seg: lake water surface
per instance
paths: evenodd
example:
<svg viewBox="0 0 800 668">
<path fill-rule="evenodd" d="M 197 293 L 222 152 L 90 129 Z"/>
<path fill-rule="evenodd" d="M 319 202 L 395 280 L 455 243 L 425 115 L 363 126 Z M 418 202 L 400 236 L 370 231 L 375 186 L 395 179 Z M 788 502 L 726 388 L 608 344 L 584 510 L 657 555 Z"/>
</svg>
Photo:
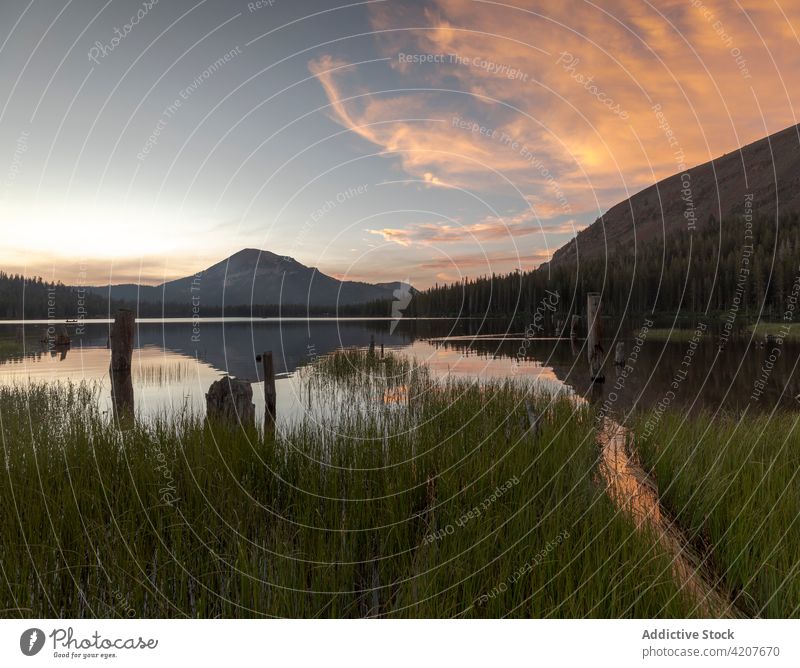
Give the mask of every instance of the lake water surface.
<svg viewBox="0 0 800 668">
<path fill-rule="evenodd" d="M 212 382 L 226 374 L 252 381 L 257 412 L 263 412 L 263 384 L 256 354 L 272 350 L 277 378 L 277 409 L 279 421 L 298 417 L 303 411 L 296 374 L 299 369 L 342 347 L 368 347 L 373 339 L 377 348 L 406 355 L 430 367 L 435 375 L 464 377 L 472 379 L 513 378 L 527 381 L 549 391 L 575 393 L 604 404 L 618 416 L 635 408 L 676 407 L 687 410 L 773 410 L 776 406 L 797 407 L 800 390 L 797 371 L 800 346 L 792 341 L 763 343 L 743 336 L 729 339 L 723 348 L 710 329 L 695 337 L 691 331 L 671 341 L 659 340 L 640 327 L 603 342 L 608 355 L 605 367 L 606 382 L 600 386 L 589 382 L 584 341 L 525 335 L 525 326 L 475 320 L 401 320 L 398 324 L 386 319 L 207 319 L 196 322 L 166 319 L 137 321 L 133 375 L 136 411 L 144 417 L 186 410 L 202 414 L 205 409 L 205 393 Z M 104 408 L 110 409 L 108 321 L 84 322 L 82 333 L 67 324 L 72 343 L 70 347 L 53 347 L 40 342 L 44 322 L 0 323 L 0 386 L 57 381 L 96 383 Z M 613 364 L 616 341 L 624 342 L 626 366 Z"/>
</svg>

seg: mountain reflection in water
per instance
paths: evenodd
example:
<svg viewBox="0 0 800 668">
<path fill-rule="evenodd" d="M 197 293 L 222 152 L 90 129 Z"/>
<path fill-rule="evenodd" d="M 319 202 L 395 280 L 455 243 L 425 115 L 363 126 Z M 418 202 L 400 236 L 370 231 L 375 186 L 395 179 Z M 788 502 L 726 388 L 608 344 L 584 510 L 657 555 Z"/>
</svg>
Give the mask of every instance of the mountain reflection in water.
<svg viewBox="0 0 800 668">
<path fill-rule="evenodd" d="M 479 379 L 515 378 L 529 381 L 548 391 L 576 393 L 603 406 L 619 418 L 635 408 L 672 407 L 693 411 L 701 409 L 770 410 L 777 405 L 795 408 L 800 388 L 795 372 L 800 353 L 798 343 L 784 341 L 777 359 L 769 346 L 759 346 L 744 338 L 731 338 L 721 351 L 710 333 L 697 342 L 687 364 L 688 341 L 647 340 L 637 347 L 633 334 L 622 339 L 628 360 L 625 366 L 615 365 L 610 351 L 605 365 L 606 383 L 593 386 L 589 381 L 584 341 L 553 338 L 530 339 L 523 336 L 524 327 L 473 320 L 401 320 L 392 331 L 392 320 L 322 319 L 300 320 L 231 320 L 227 322 L 145 321 L 137 323 L 133 376 L 137 410 L 147 416 L 177 410 L 205 411 L 204 395 L 211 383 L 225 374 L 259 383 L 261 368 L 255 356 L 266 350 L 272 350 L 277 380 L 279 418 L 301 415 L 303 407 L 293 375 L 300 368 L 342 347 L 368 347 L 373 339 L 377 347 L 407 355 L 430 367 L 434 375 Z M 0 385 L 50 381 L 97 382 L 103 401 L 108 393 L 108 323 L 86 324 L 81 335 L 71 325 L 72 348 L 47 350 L 39 341 L 40 324 L 26 325 L 24 341 L 17 349 L 0 348 Z M 20 326 L 0 323 L 0 339 L 12 340 Z M 263 385 L 253 386 L 257 411 L 263 407 Z M 613 351 L 617 341 L 606 341 L 605 350 Z M 765 381 L 760 394 L 754 390 L 758 381 Z"/>
</svg>

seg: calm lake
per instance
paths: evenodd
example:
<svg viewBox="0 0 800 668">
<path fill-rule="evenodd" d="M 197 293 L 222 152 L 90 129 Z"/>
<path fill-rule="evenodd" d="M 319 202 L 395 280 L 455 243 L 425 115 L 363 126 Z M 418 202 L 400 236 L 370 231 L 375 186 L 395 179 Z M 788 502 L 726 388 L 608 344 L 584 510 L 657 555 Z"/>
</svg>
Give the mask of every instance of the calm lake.
<svg viewBox="0 0 800 668">
<path fill-rule="evenodd" d="M 476 379 L 513 378 L 531 382 L 548 391 L 574 393 L 607 404 L 608 409 L 621 416 L 634 408 L 673 407 L 694 411 L 701 409 L 772 410 L 775 406 L 798 407 L 800 388 L 797 371 L 800 345 L 787 339 L 783 344 L 740 336 L 730 338 L 721 349 L 717 333 L 682 330 L 676 340 L 665 341 L 642 325 L 620 327 L 616 340 L 603 341 L 607 354 L 604 385 L 589 383 L 585 341 L 527 335 L 523 326 L 477 320 L 347 319 L 209 319 L 194 322 L 178 319 L 137 321 L 133 375 L 136 412 L 145 417 L 182 411 L 205 412 L 205 393 L 212 382 L 226 374 L 253 381 L 257 412 L 263 412 L 263 387 L 256 355 L 272 350 L 277 374 L 277 411 L 279 420 L 295 419 L 304 413 L 296 372 L 319 357 L 343 347 L 367 347 L 374 338 L 376 348 L 406 355 L 430 367 L 437 377 L 454 376 Z M 73 324 L 67 324 L 71 347 L 50 347 L 41 341 L 45 321 L 0 323 L 0 386 L 59 381 L 96 383 L 102 404 L 110 411 L 108 321 L 85 321 L 81 331 Z M 614 351 L 618 341 L 623 341 L 627 366 L 614 365 Z"/>
</svg>

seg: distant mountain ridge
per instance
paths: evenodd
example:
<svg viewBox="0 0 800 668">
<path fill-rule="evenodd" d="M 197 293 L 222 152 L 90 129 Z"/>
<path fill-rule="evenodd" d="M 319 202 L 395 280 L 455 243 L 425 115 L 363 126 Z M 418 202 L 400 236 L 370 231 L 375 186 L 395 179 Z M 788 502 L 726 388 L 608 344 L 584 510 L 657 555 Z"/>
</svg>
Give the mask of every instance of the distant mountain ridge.
<svg viewBox="0 0 800 668">
<path fill-rule="evenodd" d="M 142 286 L 135 284 L 125 284 L 88 287 L 87 291 L 113 300 L 149 304 L 181 304 L 211 307 L 252 305 L 305 305 L 316 308 L 363 304 L 383 300 L 392 300 L 394 291 L 401 287 L 401 282 L 376 284 L 354 281 L 341 281 L 318 270 L 304 265 L 292 258 L 257 249 L 244 249 L 196 274 L 154 286 Z"/>
<path fill-rule="evenodd" d="M 800 213 L 800 125 L 795 125 L 710 161 L 664 179 L 612 207 L 573 239 L 554 253 L 551 263 L 556 264 L 611 251 L 621 245 L 633 248 L 633 243 L 645 243 L 687 227 L 690 221 L 685 214 L 693 217 L 697 227 L 706 225 L 712 216 L 717 221 L 746 213 L 770 215 Z M 688 183 L 689 201 L 685 192 Z"/>
</svg>

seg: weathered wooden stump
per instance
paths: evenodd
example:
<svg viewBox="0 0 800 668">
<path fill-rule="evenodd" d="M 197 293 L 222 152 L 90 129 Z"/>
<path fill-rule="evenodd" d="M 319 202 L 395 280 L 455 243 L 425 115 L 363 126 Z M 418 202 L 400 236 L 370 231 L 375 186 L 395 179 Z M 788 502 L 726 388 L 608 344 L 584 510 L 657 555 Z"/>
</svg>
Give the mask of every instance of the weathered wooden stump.
<svg viewBox="0 0 800 668">
<path fill-rule="evenodd" d="M 131 373 L 135 317 L 133 311 L 126 309 L 119 309 L 111 329 L 111 359 L 109 371 L 111 382 L 111 393 L 114 418 L 118 425 L 133 418 L 134 408 L 134 397 Z"/>
<path fill-rule="evenodd" d="M 276 416 L 276 396 L 275 377 L 272 352 L 267 351 L 256 357 L 256 360 L 262 362 L 263 366 L 264 391 L 265 399 L 264 433 L 265 437 L 269 432 L 274 432 Z"/>
<path fill-rule="evenodd" d="M 603 383 L 605 379 L 603 372 L 603 367 L 604 351 L 601 341 L 602 334 L 601 323 L 601 294 L 592 292 L 587 294 L 587 351 L 590 370 L 590 380 L 595 383 Z"/>
<path fill-rule="evenodd" d="M 116 314 L 115 320 L 111 329 L 111 360 L 110 367 L 112 371 L 117 371 L 130 370 L 132 365 L 132 359 L 135 319 L 133 311 L 126 309 L 119 309 Z"/>
<path fill-rule="evenodd" d="M 244 426 L 254 425 L 255 415 L 255 406 L 252 401 L 253 394 L 250 382 L 225 376 L 211 384 L 209 390 L 206 394 L 207 419 L 214 422 L 231 425 L 240 424 Z"/>
</svg>

